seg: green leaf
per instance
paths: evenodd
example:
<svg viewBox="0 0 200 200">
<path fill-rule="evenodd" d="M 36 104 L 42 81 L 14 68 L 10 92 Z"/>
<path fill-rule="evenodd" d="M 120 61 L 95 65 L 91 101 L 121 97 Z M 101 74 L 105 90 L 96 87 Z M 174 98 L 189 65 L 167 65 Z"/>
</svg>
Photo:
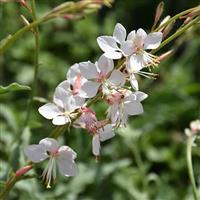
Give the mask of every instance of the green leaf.
<svg viewBox="0 0 200 200">
<path fill-rule="evenodd" d="M 31 88 L 29 86 L 21 85 L 15 82 L 16 83 L 11 83 L 10 85 L 6 86 L 0 86 L 0 94 L 4 94 L 5 93 L 17 91 L 22 90 L 31 90 Z"/>
</svg>

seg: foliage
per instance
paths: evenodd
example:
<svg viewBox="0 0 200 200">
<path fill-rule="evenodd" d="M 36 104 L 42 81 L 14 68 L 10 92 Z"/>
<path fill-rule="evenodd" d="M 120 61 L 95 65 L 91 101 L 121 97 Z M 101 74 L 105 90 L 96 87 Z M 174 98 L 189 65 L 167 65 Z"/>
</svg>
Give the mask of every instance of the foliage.
<svg viewBox="0 0 200 200">
<path fill-rule="evenodd" d="M 49 191 L 40 182 L 41 166 L 37 166 L 36 173 L 30 171 L 30 175 L 37 174 L 37 179 L 23 180 L 17 183 L 10 195 L 9 200 L 18 199 L 22 200 L 29 199 L 59 200 L 63 199 L 72 200 L 81 199 L 85 200 L 100 199 L 110 199 L 119 200 L 123 199 L 148 200 L 187 200 L 192 199 L 192 192 L 187 173 L 185 150 L 186 137 L 183 129 L 188 126 L 190 121 L 200 116 L 199 97 L 200 88 L 199 77 L 200 71 L 199 64 L 200 34 L 199 29 L 192 29 L 167 48 L 176 48 L 174 56 L 161 63 L 158 69 L 154 69 L 160 76 L 155 80 L 140 79 L 141 90 L 149 94 L 149 98 L 144 103 L 144 115 L 130 118 L 128 127 L 119 130 L 117 136 L 111 141 L 105 142 L 102 149 L 102 156 L 99 162 L 95 163 L 95 159 L 91 154 L 91 138 L 84 130 L 72 129 L 59 139 L 61 143 L 65 143 L 77 151 L 78 155 L 77 159 L 79 175 L 73 178 L 58 177 L 57 182 Z M 34 103 L 29 124 L 22 133 L 22 128 L 26 113 L 26 108 L 29 96 L 29 92 L 19 91 L 1 94 L 0 114 L 1 124 L 0 152 L 1 156 L 0 171 L 0 179 L 5 181 L 10 171 L 17 169 L 25 163 L 25 158 L 23 154 L 23 147 L 31 143 L 37 143 L 41 139 L 49 135 L 53 127 L 50 122 L 44 119 L 38 114 L 37 109 L 47 100 L 51 100 L 54 88 L 60 81 L 64 80 L 67 70 L 73 63 L 91 59 L 94 61 L 101 53 L 96 42 L 97 36 L 104 34 L 111 34 L 116 22 L 120 22 L 130 30 L 141 27 L 150 30 L 153 19 L 153 11 L 158 1 L 153 2 L 145 0 L 139 1 L 126 0 L 116 2 L 111 9 L 105 8 L 97 14 L 78 21 L 59 19 L 49 22 L 40 27 L 40 40 L 41 44 L 39 58 L 40 63 L 36 98 L 34 98 Z M 3 85 L 8 85 L 13 82 L 17 82 L 23 85 L 31 85 L 33 78 L 33 62 L 34 42 L 32 33 L 28 32 L 0 59 L 1 72 L 0 74 Z M 1 3 L 0 8 L 0 26 L 4 28 L 0 32 L 0 38 L 4 38 L 9 34 L 14 32 L 23 25 L 18 16 L 27 11 L 17 3 Z M 166 7 L 165 14 L 174 14 L 198 4 L 197 0 L 188 1 L 166 1 Z M 37 11 L 39 15 L 63 1 L 45 1 L 37 1 Z M 200 173 L 200 150 L 197 146 L 193 151 L 193 161 L 195 176 L 199 181 Z M 105 110 L 105 105 L 97 104 L 93 107 L 100 117 Z M 1 182 L 0 187 L 5 183 Z M 18 89 L 22 87 L 17 85 Z"/>
</svg>

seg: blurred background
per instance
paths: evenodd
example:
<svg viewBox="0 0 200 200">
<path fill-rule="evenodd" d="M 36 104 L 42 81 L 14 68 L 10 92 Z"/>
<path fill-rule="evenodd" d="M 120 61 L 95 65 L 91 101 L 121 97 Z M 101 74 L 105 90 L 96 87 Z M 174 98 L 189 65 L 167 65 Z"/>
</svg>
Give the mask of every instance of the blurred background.
<svg viewBox="0 0 200 200">
<path fill-rule="evenodd" d="M 155 81 L 139 77 L 140 90 L 145 92 L 150 96 L 143 103 L 145 111 L 143 115 L 130 118 L 127 128 L 118 130 L 115 138 L 102 144 L 102 155 L 98 164 L 91 152 L 91 137 L 86 131 L 78 129 L 72 129 L 59 138 L 61 144 L 66 144 L 73 148 L 78 154 L 77 161 L 79 175 L 73 178 L 57 177 L 56 184 L 50 189 L 46 189 L 42 184 L 39 176 L 47 162 L 37 165 L 36 172 L 29 172 L 29 174 L 36 174 L 39 178 L 25 180 L 18 182 L 10 194 L 9 200 L 35 200 L 39 199 L 46 200 L 157 200 L 193 200 L 192 191 L 188 176 L 186 162 L 186 137 L 183 130 L 189 126 L 190 121 L 197 119 L 200 115 L 200 31 L 199 27 L 188 31 L 182 37 L 166 46 L 158 55 L 172 48 L 176 49 L 174 56 L 161 63 L 159 68 L 152 70 L 160 75 Z M 96 38 L 101 35 L 111 35 L 117 22 L 122 23 L 128 31 L 140 28 L 150 31 L 153 23 L 156 6 L 161 1 L 155 0 L 116 0 L 111 8 L 104 8 L 97 13 L 78 21 L 71 21 L 63 19 L 53 20 L 40 26 L 40 40 L 41 44 L 39 58 L 40 62 L 38 82 L 36 96 L 44 98 L 35 101 L 29 124 L 23 132 L 19 132 L 25 120 L 29 92 L 20 92 L 8 93 L 0 96 L 1 103 L 0 116 L 1 121 L 0 154 L 0 178 L 3 182 L 12 170 L 16 170 L 26 162 L 23 152 L 23 147 L 31 143 L 37 143 L 41 139 L 48 136 L 53 128 L 51 122 L 40 116 L 36 109 L 44 103 L 40 102 L 45 99 L 51 101 L 55 87 L 64 80 L 68 69 L 74 63 L 88 60 L 95 61 L 102 53 L 97 44 Z M 29 31 L 13 45 L 0 60 L 0 74 L 1 86 L 16 82 L 27 85 L 31 85 L 33 78 L 33 64 L 34 42 L 33 34 Z M 19 14 L 29 15 L 25 9 L 15 2 L 0 3 L 0 40 L 9 34 L 17 31 L 22 25 Z M 173 15 L 184 10 L 198 5 L 199 0 L 166 0 L 163 18 L 167 15 Z M 39 16 L 65 0 L 51 1 L 47 0 L 37 0 L 37 15 Z M 195 176 L 200 186 L 200 148 L 196 146 L 193 150 L 193 160 Z M 100 119 L 104 118 L 107 105 L 98 102 L 93 108 Z"/>
</svg>

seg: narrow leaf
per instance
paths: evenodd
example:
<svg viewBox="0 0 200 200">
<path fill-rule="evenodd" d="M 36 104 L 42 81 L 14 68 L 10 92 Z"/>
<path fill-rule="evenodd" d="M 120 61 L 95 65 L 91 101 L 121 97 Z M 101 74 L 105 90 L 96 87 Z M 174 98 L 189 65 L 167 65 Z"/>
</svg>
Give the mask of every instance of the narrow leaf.
<svg viewBox="0 0 200 200">
<path fill-rule="evenodd" d="M 7 92 L 12 92 L 20 90 L 31 90 L 31 88 L 29 86 L 21 85 L 17 83 L 11 83 L 10 85 L 6 86 L 0 86 L 0 94 L 9 93 Z"/>
</svg>

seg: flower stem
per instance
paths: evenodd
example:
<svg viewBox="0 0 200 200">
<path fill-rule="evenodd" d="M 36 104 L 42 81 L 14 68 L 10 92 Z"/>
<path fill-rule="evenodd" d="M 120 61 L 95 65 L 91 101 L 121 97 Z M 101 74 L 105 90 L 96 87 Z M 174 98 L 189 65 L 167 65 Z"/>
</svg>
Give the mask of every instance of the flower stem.
<svg viewBox="0 0 200 200">
<path fill-rule="evenodd" d="M 196 18 L 186 25 L 181 28 L 176 32 L 161 43 L 161 45 L 156 49 L 150 52 L 153 54 L 160 50 L 162 48 L 170 42 L 182 34 L 188 29 L 199 22 L 200 21 L 200 17 L 196 17 Z"/>
<path fill-rule="evenodd" d="M 28 106 L 27 110 L 27 114 L 25 122 L 25 126 L 26 126 L 28 122 L 30 117 L 31 109 L 33 102 L 33 100 L 35 93 L 37 85 L 38 74 L 39 60 L 39 51 L 40 47 L 39 36 L 39 30 L 38 26 L 35 26 L 34 29 L 35 44 L 35 48 L 34 63 L 34 76 L 33 80 L 32 89 Z M 35 0 L 32 0 L 31 3 L 32 12 L 32 16 L 34 21 L 37 21 L 36 13 L 36 9 Z"/>
<path fill-rule="evenodd" d="M 187 157 L 187 162 L 188 172 L 190 180 L 192 186 L 193 194 L 195 200 L 200 200 L 200 199 L 197 188 L 195 182 L 194 174 L 193 170 L 192 159 L 192 151 L 193 137 L 191 136 L 189 136 L 187 142 L 187 149 L 186 153 Z"/>
</svg>

